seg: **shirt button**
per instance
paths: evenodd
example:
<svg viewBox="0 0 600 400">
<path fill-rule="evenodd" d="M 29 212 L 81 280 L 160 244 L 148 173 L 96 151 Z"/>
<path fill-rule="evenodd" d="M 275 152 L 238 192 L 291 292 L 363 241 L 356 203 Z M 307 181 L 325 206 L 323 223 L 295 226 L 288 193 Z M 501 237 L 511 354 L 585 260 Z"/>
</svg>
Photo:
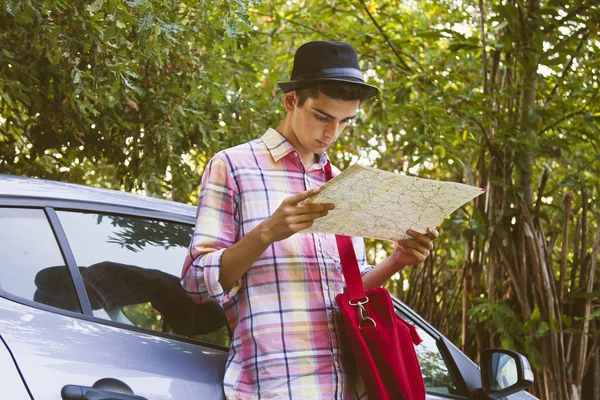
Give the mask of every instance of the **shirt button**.
<svg viewBox="0 0 600 400">
<path fill-rule="evenodd" d="M 326 284 L 324 284 L 324 289 L 327 290 L 329 289 L 329 286 Z"/>
</svg>

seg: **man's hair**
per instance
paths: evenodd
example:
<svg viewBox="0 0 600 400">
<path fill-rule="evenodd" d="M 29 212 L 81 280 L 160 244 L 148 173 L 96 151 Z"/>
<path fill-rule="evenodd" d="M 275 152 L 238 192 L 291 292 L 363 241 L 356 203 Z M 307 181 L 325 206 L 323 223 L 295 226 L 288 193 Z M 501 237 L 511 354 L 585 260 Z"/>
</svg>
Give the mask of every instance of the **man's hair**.
<svg viewBox="0 0 600 400">
<path fill-rule="evenodd" d="M 320 93 L 334 99 L 348 101 L 358 100 L 361 102 L 369 97 L 372 92 L 370 89 L 360 85 L 347 82 L 329 81 L 325 81 L 321 82 L 318 82 L 310 86 L 301 88 L 296 90 L 298 100 L 297 107 L 301 108 L 308 98 L 317 98 Z"/>
</svg>

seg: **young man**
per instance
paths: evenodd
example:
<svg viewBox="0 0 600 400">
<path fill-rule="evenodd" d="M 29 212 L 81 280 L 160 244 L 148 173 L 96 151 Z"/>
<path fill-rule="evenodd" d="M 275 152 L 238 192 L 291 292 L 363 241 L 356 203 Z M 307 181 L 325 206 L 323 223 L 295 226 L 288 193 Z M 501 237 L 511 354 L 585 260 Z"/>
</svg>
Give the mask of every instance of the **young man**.
<svg viewBox="0 0 600 400">
<path fill-rule="evenodd" d="M 296 51 L 291 81 L 279 84 L 284 92 L 283 101 L 287 114 L 277 129 L 270 129 L 259 139 L 219 152 L 207 165 L 202 180 L 195 233 L 183 269 L 182 284 L 197 302 L 222 302 L 232 333 L 232 340 L 224 380 L 226 399 L 347 399 L 364 398 L 364 390 L 345 340 L 340 316 L 335 301 L 336 294 L 343 292 L 345 286 L 334 234 L 301 233 L 317 218 L 327 215 L 333 204 L 304 204 L 326 180 L 325 168 L 330 162 L 326 152 L 356 113 L 360 102 L 377 94 L 378 89 L 364 83 L 354 48 L 346 43 L 317 41 L 304 44 Z M 366 264 L 365 248 L 362 238 L 352 238 L 366 289 L 379 286 L 403 267 L 423 261 L 428 256 L 438 232 L 430 228 L 427 234 L 407 232 L 415 240 L 402 240 L 389 258 L 375 268 Z"/>
</svg>

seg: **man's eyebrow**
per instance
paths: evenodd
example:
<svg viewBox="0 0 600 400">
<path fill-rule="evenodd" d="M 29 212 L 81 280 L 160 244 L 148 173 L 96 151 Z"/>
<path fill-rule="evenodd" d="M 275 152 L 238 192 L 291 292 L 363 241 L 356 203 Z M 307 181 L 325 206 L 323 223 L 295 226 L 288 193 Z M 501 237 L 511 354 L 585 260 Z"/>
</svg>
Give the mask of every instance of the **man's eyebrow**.
<svg viewBox="0 0 600 400">
<path fill-rule="evenodd" d="M 312 109 L 330 118 L 335 120 L 336 118 L 333 116 L 318 108 L 311 106 Z M 356 115 L 352 115 L 343 119 L 344 120 L 348 120 L 352 119 L 356 117 Z"/>
</svg>

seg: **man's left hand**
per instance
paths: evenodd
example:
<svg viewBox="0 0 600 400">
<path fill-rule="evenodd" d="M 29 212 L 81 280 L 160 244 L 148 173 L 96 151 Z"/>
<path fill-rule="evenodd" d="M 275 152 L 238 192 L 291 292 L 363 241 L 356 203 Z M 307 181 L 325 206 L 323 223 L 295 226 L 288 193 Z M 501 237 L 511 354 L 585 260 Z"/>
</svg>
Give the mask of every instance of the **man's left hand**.
<svg viewBox="0 0 600 400">
<path fill-rule="evenodd" d="M 406 239 L 398 240 L 396 248 L 390 257 L 392 258 L 397 265 L 399 264 L 403 266 L 412 265 L 422 262 L 430 255 L 430 253 L 434 246 L 433 241 L 439 236 L 439 232 L 433 228 L 427 228 L 426 233 L 424 234 L 408 229 L 407 233 L 412 239 Z"/>
</svg>

